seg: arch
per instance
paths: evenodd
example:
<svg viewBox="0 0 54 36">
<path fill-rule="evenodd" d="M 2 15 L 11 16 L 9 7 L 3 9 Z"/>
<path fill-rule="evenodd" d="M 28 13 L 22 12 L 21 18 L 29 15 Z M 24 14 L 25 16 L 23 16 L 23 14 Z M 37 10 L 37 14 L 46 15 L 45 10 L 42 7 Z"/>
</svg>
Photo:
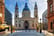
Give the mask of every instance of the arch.
<svg viewBox="0 0 54 36">
<path fill-rule="evenodd" d="M 29 28 L 29 22 L 26 20 L 24 23 L 24 28 L 27 29 Z"/>
</svg>

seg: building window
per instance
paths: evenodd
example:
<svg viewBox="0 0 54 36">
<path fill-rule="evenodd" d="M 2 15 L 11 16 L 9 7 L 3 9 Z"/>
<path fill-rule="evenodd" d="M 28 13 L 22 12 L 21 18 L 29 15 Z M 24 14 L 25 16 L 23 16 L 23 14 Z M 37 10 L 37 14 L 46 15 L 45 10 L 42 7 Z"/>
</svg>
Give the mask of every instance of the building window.
<svg viewBox="0 0 54 36">
<path fill-rule="evenodd" d="M 52 25 L 53 23 L 51 21 L 51 26 L 50 26 L 52 30 Z"/>
<path fill-rule="evenodd" d="M 0 13 L 0 17 L 2 17 L 2 13 Z"/>
<path fill-rule="evenodd" d="M 17 18 L 17 15 L 16 16 Z"/>
<path fill-rule="evenodd" d="M 17 21 L 16 20 L 16 22 L 17 22 Z"/>
<path fill-rule="evenodd" d="M 2 14 L 2 6 L 0 6 L 0 11 Z"/>
<path fill-rule="evenodd" d="M 20 23 L 19 26 L 20 27 L 21 27 Z"/>
<path fill-rule="evenodd" d="M 32 27 L 34 27 L 34 24 L 32 24 Z"/>
<path fill-rule="evenodd" d="M 21 22 L 20 20 L 19 23 Z"/>
<path fill-rule="evenodd" d="M 50 6 L 50 12 L 52 12 L 52 3 Z"/>
<path fill-rule="evenodd" d="M 17 23 L 16 26 L 17 28 Z"/>
</svg>

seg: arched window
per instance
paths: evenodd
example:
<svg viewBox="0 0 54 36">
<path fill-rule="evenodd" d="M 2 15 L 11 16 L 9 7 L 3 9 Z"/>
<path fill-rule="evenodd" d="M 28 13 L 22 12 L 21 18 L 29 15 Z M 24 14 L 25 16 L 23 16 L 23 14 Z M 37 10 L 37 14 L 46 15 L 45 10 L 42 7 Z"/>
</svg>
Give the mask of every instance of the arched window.
<svg viewBox="0 0 54 36">
<path fill-rule="evenodd" d="M 19 24 L 19 27 L 21 27 L 21 24 Z"/>
<path fill-rule="evenodd" d="M 17 23 L 16 26 L 17 28 Z"/>
<path fill-rule="evenodd" d="M 52 14 L 52 4 L 50 4 L 50 11 Z"/>
</svg>

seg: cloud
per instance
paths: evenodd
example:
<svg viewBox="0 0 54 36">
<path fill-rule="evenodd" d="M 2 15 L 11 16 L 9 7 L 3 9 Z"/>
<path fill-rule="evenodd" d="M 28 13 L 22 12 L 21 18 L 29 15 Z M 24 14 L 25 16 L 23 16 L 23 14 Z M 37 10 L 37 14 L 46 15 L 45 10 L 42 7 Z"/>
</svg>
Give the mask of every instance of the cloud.
<svg viewBox="0 0 54 36">
<path fill-rule="evenodd" d="M 31 16 L 34 14 L 32 14 L 34 11 L 34 7 L 36 1 L 37 3 L 38 9 L 38 13 L 39 19 L 42 18 L 42 14 L 47 8 L 47 0 L 40 0 L 42 1 L 38 0 L 29 0 L 29 7 L 32 13 L 31 12 Z"/>
<path fill-rule="evenodd" d="M 37 3 L 38 9 L 38 13 L 39 19 L 42 18 L 42 14 L 47 8 L 47 0 L 26 0 L 28 1 L 25 0 L 5 0 L 5 5 L 10 11 L 10 12 L 14 13 L 15 12 L 15 8 L 16 2 L 18 3 L 19 11 L 20 18 L 22 15 L 22 11 L 24 7 L 26 1 L 27 2 L 28 2 L 28 5 L 31 12 L 31 15 L 33 18 L 34 14 L 34 6 L 36 1 Z M 41 14 L 40 15 L 40 13 L 41 13 Z M 13 13 L 13 15 L 14 15 L 14 14 Z"/>
<path fill-rule="evenodd" d="M 31 0 L 29 0 L 28 5 L 30 9 L 31 13 L 31 17 L 34 17 L 34 5 L 35 1 Z"/>
</svg>

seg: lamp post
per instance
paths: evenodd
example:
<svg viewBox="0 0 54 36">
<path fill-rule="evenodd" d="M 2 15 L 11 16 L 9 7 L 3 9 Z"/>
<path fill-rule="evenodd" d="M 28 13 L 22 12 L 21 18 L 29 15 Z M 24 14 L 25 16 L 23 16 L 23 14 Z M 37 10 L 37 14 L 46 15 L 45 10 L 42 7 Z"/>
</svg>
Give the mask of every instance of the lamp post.
<svg viewBox="0 0 54 36">
<path fill-rule="evenodd" d="M 42 33 L 41 22 L 41 18 L 40 21 L 40 33 Z"/>
</svg>

